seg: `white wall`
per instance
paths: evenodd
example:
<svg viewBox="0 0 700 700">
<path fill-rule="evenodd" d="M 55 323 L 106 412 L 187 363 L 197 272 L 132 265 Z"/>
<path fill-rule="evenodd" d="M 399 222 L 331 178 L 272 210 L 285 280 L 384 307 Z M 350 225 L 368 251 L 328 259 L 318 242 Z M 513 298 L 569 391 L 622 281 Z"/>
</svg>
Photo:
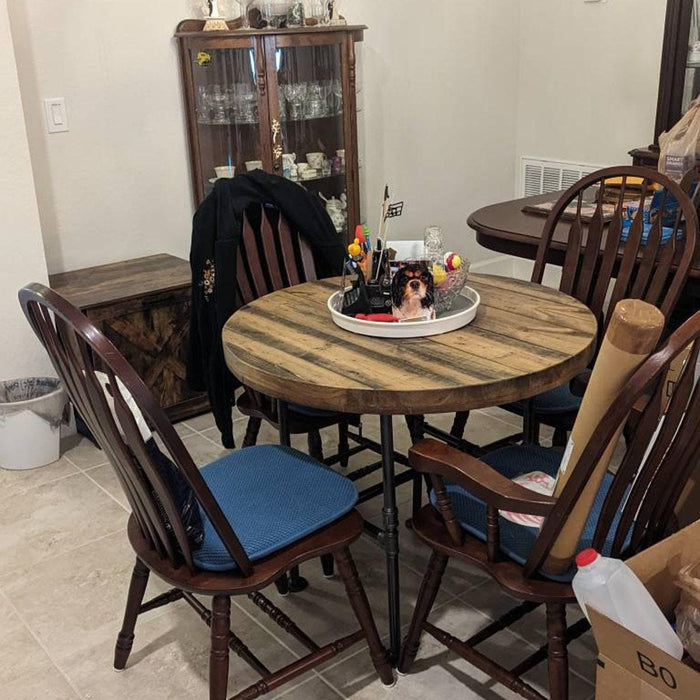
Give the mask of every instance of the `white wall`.
<svg viewBox="0 0 700 700">
<path fill-rule="evenodd" d="M 518 108 L 517 131 L 517 157 L 532 156 L 601 165 L 631 163 L 627 152 L 634 147 L 646 147 L 653 138 L 666 2 L 662 0 L 610 0 L 598 3 L 585 3 L 581 0 L 527 0 L 520 3 Z"/>
<path fill-rule="evenodd" d="M 494 255 L 478 247 L 465 223 L 468 214 L 479 206 L 513 196 L 519 155 L 530 155 L 597 163 L 629 162 L 626 150 L 649 142 L 653 129 L 665 2 L 661 0 L 616 0 L 588 5 L 581 0 L 444 0 L 433 5 L 422 0 L 348 0 L 344 4 L 349 20 L 370 26 L 359 52 L 360 127 L 363 150 L 362 200 L 370 226 L 374 226 L 384 182 L 390 182 L 394 196 L 406 200 L 405 216 L 393 225 L 396 236 L 419 237 L 426 224 L 441 224 L 451 245 L 478 262 Z M 190 0 L 96 2 L 89 0 L 7 0 L 10 8 L 49 270 L 54 272 L 164 251 L 187 256 L 192 208 L 186 142 L 176 50 L 172 34 L 178 20 L 192 14 Z M 49 135 L 44 131 L 41 98 L 66 97 L 71 132 Z"/>
<path fill-rule="evenodd" d="M 17 290 L 31 281 L 47 282 L 47 275 L 26 133 L 24 124 L 16 66 L 12 46 L 6 0 L 0 0 L 0 134 L 0 211 L 2 215 L 2 227 L 0 231 L 0 260 L 4 261 L 0 275 L 0 318 L 2 322 L 2 341 L 0 345 L 0 380 L 47 373 L 51 373 L 48 359 L 24 317 L 17 300 Z"/>
<path fill-rule="evenodd" d="M 360 51 L 362 134 L 364 159 L 362 201 L 370 226 L 375 228 L 385 182 L 390 183 L 395 197 L 406 201 L 403 217 L 392 224 L 392 231 L 403 238 L 420 238 L 427 224 L 442 225 L 451 248 L 465 251 L 473 261 L 494 255 L 478 246 L 465 222 L 470 212 L 483 205 L 511 197 L 513 189 L 517 90 L 517 0 L 486 2 L 479 0 L 446 0 L 434 5 L 425 2 L 394 0 L 355 0 L 346 3 L 349 20 L 370 26 Z"/>
<path fill-rule="evenodd" d="M 191 14 L 191 2 L 166 0 L 97 3 L 86 0 L 9 0 L 30 138 L 49 269 L 54 272 L 164 251 L 186 256 L 189 248 L 191 197 L 176 49 L 171 37 L 178 20 Z M 391 182 L 394 193 L 407 201 L 400 235 L 420 236 L 427 223 L 443 224 L 454 248 L 465 249 L 474 259 L 481 256 L 465 223 L 470 210 L 489 202 L 512 194 L 517 86 L 517 0 L 484 1 L 445 0 L 439 7 L 449 21 L 427 21 L 425 2 L 355 0 L 345 3 L 349 20 L 369 24 L 360 60 L 364 110 L 360 121 L 365 137 L 363 197 L 372 227 L 385 181 Z M 45 132 L 40 100 L 56 96 L 65 96 L 71 132 L 51 135 Z"/>
<path fill-rule="evenodd" d="M 29 134 L 49 271 L 55 272 L 161 252 L 188 255 L 192 204 L 176 49 L 172 35 L 179 20 L 192 14 L 188 0 L 96 2 L 92 0 L 8 0 Z M 70 132 L 47 135 L 43 121 L 42 98 L 65 96 Z"/>
</svg>

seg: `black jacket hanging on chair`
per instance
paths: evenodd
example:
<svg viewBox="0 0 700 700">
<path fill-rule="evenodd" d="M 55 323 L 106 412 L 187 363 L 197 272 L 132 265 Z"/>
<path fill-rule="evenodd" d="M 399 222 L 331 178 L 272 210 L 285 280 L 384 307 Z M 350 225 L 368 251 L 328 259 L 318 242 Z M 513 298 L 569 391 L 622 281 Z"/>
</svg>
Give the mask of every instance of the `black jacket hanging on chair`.
<svg viewBox="0 0 700 700">
<path fill-rule="evenodd" d="M 192 276 L 192 302 L 187 365 L 187 382 L 192 390 L 208 392 L 212 410 L 225 447 L 235 448 L 231 415 L 235 389 L 240 385 L 225 364 L 221 335 L 223 326 L 236 309 L 236 293 L 237 249 L 241 241 L 243 212 L 252 204 L 273 205 L 285 216 L 293 231 L 301 232 L 312 248 L 317 275 L 322 278 L 341 274 L 345 248 L 342 238 L 336 231 L 320 199 L 292 181 L 257 170 L 231 179 L 220 179 L 194 215 L 190 256 Z"/>
</svg>

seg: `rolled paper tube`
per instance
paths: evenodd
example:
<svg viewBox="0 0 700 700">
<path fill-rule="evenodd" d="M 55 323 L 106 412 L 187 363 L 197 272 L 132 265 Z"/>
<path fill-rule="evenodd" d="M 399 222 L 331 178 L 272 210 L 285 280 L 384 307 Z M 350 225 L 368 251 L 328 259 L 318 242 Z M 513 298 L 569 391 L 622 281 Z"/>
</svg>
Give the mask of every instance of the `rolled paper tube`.
<svg viewBox="0 0 700 700">
<path fill-rule="evenodd" d="M 578 461 L 586 445 L 595 438 L 594 432 L 600 420 L 619 395 L 626 382 L 657 345 L 665 324 L 664 316 L 656 307 L 640 300 L 625 299 L 616 305 L 587 386 L 558 475 L 554 496 L 559 497 L 569 479 L 576 469 Z M 545 573 L 560 574 L 566 572 L 576 551 L 584 526 L 622 430 L 621 426 L 588 479 L 584 489 L 563 526 L 543 566 Z"/>
</svg>

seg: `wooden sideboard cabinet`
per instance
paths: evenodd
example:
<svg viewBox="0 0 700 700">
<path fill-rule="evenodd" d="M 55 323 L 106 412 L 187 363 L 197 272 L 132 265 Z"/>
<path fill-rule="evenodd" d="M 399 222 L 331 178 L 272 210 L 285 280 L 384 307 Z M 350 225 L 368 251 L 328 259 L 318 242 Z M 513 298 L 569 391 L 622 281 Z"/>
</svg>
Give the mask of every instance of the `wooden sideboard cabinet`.
<svg viewBox="0 0 700 700">
<path fill-rule="evenodd" d="M 195 207 L 211 192 L 216 176 L 224 177 L 258 168 L 296 181 L 310 191 L 326 199 L 347 197 L 346 221 L 338 231 L 354 233 L 360 214 L 356 89 L 356 61 L 355 44 L 363 39 L 364 26 L 321 26 L 286 29 L 203 31 L 204 21 L 184 20 L 179 25 L 175 35 L 178 41 L 189 139 L 190 158 Z"/>
<path fill-rule="evenodd" d="M 209 410 L 207 395 L 190 391 L 185 384 L 185 358 L 188 336 L 191 299 L 191 278 L 189 262 L 165 253 L 116 263 L 50 275 L 50 286 L 84 312 L 93 323 L 109 338 L 128 360 L 151 389 L 172 421 L 178 421 Z"/>
</svg>

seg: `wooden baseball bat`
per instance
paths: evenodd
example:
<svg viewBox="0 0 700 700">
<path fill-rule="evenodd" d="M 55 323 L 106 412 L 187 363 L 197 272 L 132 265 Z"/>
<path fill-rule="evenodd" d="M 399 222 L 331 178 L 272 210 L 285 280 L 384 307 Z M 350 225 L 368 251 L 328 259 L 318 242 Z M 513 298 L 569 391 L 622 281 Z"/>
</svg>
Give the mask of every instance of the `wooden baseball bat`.
<svg viewBox="0 0 700 700">
<path fill-rule="evenodd" d="M 568 480 L 574 472 L 581 454 L 590 440 L 595 439 L 594 432 L 601 418 L 616 399 L 626 382 L 657 345 L 665 324 L 664 316 L 656 307 L 640 300 L 625 299 L 616 305 L 587 386 L 558 475 L 554 496 L 560 496 Z M 592 474 L 562 529 L 543 567 L 547 573 L 558 574 L 566 572 L 576 551 L 583 529 L 621 433 L 622 426 L 611 441 Z"/>
</svg>

